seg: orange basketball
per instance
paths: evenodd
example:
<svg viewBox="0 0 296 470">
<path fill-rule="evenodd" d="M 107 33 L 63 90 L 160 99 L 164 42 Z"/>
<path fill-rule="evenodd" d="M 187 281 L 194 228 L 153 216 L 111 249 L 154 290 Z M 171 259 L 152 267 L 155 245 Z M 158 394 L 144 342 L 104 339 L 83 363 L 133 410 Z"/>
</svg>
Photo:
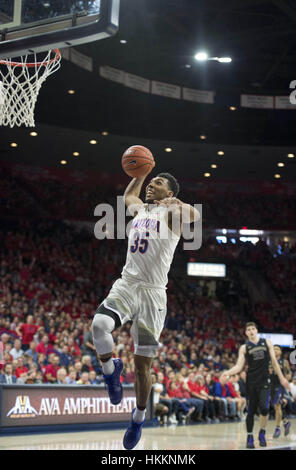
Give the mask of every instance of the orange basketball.
<svg viewBox="0 0 296 470">
<path fill-rule="evenodd" d="M 122 156 L 122 167 L 126 174 L 132 177 L 141 177 L 149 174 L 155 165 L 154 158 L 150 150 L 143 146 L 139 145 L 134 145 L 125 151 Z"/>
</svg>

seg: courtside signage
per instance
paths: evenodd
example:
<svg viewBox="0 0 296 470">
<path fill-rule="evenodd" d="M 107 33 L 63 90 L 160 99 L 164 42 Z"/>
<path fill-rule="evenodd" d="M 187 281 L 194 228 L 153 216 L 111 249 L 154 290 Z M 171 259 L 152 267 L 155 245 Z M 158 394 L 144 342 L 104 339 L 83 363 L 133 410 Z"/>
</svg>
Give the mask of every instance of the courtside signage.
<svg viewBox="0 0 296 470">
<path fill-rule="evenodd" d="M 129 421 L 131 413 L 136 404 L 136 399 L 133 389 L 124 390 L 124 395 L 120 404 L 115 406 L 111 404 L 106 390 L 102 389 L 88 387 L 82 388 L 78 387 L 73 388 L 45 387 L 31 388 L 25 387 L 2 387 L 1 422 L 1 427 L 14 426 L 38 425 L 87 423 L 122 422 Z"/>
</svg>

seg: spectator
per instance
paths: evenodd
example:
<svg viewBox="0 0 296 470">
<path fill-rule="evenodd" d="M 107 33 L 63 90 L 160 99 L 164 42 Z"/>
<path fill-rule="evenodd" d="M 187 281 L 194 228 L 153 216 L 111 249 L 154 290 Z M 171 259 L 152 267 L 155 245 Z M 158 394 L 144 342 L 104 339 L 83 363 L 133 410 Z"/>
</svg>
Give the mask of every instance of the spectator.
<svg viewBox="0 0 296 470">
<path fill-rule="evenodd" d="M 89 372 L 89 378 L 90 384 L 94 385 L 98 385 L 104 382 L 103 378 L 100 379 L 96 374 L 96 372 L 97 371 L 93 370 Z"/>
<path fill-rule="evenodd" d="M 61 368 L 57 370 L 57 384 L 68 385 L 68 383 L 66 379 L 67 375 L 67 372 L 65 368 L 61 367 Z"/>
<path fill-rule="evenodd" d="M 22 383 L 25 383 L 27 376 L 28 369 L 24 364 L 24 360 L 23 356 L 20 356 L 17 360 L 17 366 L 15 372 L 17 379 L 21 379 Z"/>
<path fill-rule="evenodd" d="M 76 383 L 78 385 L 91 385 L 91 382 L 89 380 L 89 373 L 87 372 L 82 372 L 80 378 Z"/>
<path fill-rule="evenodd" d="M 78 360 L 74 363 L 74 367 L 76 374 L 76 380 L 79 380 L 81 376 L 82 372 L 82 369 L 83 365 L 81 361 L 79 360 Z"/>
<path fill-rule="evenodd" d="M 227 385 L 229 392 L 230 396 L 236 404 L 236 417 L 240 418 L 241 420 L 242 416 L 242 409 L 244 409 L 246 405 L 246 401 L 244 398 L 240 397 L 236 389 L 235 385 L 238 381 L 238 375 L 234 375 L 230 377 L 228 383 L 227 381 Z"/>
<path fill-rule="evenodd" d="M 91 356 L 87 355 L 85 355 L 84 357 L 83 355 L 81 362 L 82 362 L 81 373 L 84 372 L 88 372 L 88 373 L 92 370 L 94 370 L 91 361 Z"/>
<path fill-rule="evenodd" d="M 61 352 L 59 355 L 60 359 L 60 365 L 63 367 L 67 368 L 71 365 L 73 365 L 74 361 L 72 356 L 68 351 L 68 347 L 67 345 L 63 345 Z"/>
<path fill-rule="evenodd" d="M 17 359 L 23 356 L 24 352 L 22 348 L 21 350 L 21 341 L 19 339 L 15 339 L 14 344 L 14 346 L 12 350 L 11 348 L 10 355 L 14 358 L 12 359 Z"/>
<path fill-rule="evenodd" d="M 218 382 L 216 382 L 214 391 L 215 395 L 215 397 L 219 397 L 222 408 L 220 411 L 223 420 L 228 420 L 229 417 L 232 421 L 236 414 L 236 404 L 231 397 L 226 383 L 228 378 L 224 377 L 220 377 Z"/>
<path fill-rule="evenodd" d="M 164 422 L 170 424 L 168 421 L 169 409 L 165 404 L 161 403 L 160 402 L 160 395 L 163 390 L 163 385 L 159 383 L 157 383 L 157 377 L 153 372 L 152 377 L 153 401 L 154 412 L 154 416 L 159 419 L 159 424 L 164 424 Z"/>
<path fill-rule="evenodd" d="M 54 351 L 52 347 L 49 343 L 49 336 L 46 334 L 44 334 L 41 341 L 36 347 L 36 351 L 39 355 L 41 353 L 45 355 L 46 356 L 49 354 L 53 353 Z"/>
<path fill-rule="evenodd" d="M 40 327 L 40 326 L 37 325 L 33 323 L 33 315 L 28 315 L 27 318 L 26 323 L 22 323 L 22 324 L 16 327 L 16 333 L 20 336 L 22 343 L 22 348 L 25 352 L 29 348 L 35 334 Z"/>
<path fill-rule="evenodd" d="M 0 383 L 5 384 L 14 384 L 17 382 L 17 378 L 16 376 L 12 374 L 12 365 L 8 363 L 7 362 L 4 366 L 4 369 L 2 374 L 0 374 Z"/>
<path fill-rule="evenodd" d="M 66 378 L 67 384 L 72 385 L 76 384 L 76 372 L 74 367 L 69 367 L 68 374 Z"/>
<path fill-rule="evenodd" d="M 53 353 L 49 355 L 49 363 L 45 368 L 44 381 L 47 383 L 52 383 L 50 384 L 56 383 L 57 379 L 57 372 L 60 368 L 59 363 L 59 356 Z"/>
<path fill-rule="evenodd" d="M 36 345 L 35 341 L 31 341 L 29 345 L 29 349 L 26 350 L 26 354 L 27 356 L 31 356 L 34 362 L 37 363 L 38 359 L 38 352 L 36 350 L 37 345 Z"/>
</svg>

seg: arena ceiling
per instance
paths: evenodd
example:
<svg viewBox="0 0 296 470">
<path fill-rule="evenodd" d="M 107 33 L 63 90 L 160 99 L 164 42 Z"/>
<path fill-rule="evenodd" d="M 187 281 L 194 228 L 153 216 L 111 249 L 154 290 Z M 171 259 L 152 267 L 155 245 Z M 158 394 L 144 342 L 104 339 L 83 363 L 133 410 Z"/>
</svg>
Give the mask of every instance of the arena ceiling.
<svg viewBox="0 0 296 470">
<path fill-rule="evenodd" d="M 68 154 L 71 148 L 71 137 L 83 144 L 86 134 L 102 140 L 101 131 L 108 131 L 108 159 L 100 158 L 99 168 L 108 170 L 118 165 L 118 155 L 125 145 L 148 142 L 160 152 L 165 147 L 178 148 L 178 153 L 170 154 L 170 158 L 177 170 L 192 175 L 193 160 L 184 167 L 182 156 L 196 150 L 196 176 L 200 176 L 213 164 L 218 150 L 235 145 L 227 166 L 220 165 L 215 174 L 217 178 L 247 178 L 270 179 L 277 170 L 277 162 L 284 162 L 286 167 L 281 170 L 283 178 L 295 179 L 296 158 L 287 160 L 287 153 L 296 153 L 296 104 L 294 110 L 249 109 L 240 107 L 240 94 L 282 95 L 287 96 L 291 93 L 289 83 L 296 78 L 295 66 L 296 56 L 296 3 L 291 0 L 146 0 L 121 0 L 120 25 L 119 32 L 112 38 L 75 47 L 77 51 L 93 59 L 93 71 L 89 72 L 68 60 L 63 60 L 61 69 L 43 85 L 36 107 L 36 130 L 42 129 L 43 142 L 28 140 L 28 129 L 0 129 L 0 160 L 34 160 L 48 165 Z M 214 90 L 215 104 L 192 103 L 137 91 L 101 77 L 99 73 L 100 66 L 110 66 L 149 79 L 200 90 Z M 232 63 L 224 64 L 213 61 L 198 63 L 193 56 L 200 50 L 207 50 L 210 56 L 232 57 Z M 92 168 L 89 157 L 98 150 L 89 148 L 87 138 L 83 152 L 90 156 L 73 164 L 81 168 Z M 10 142 L 18 139 L 18 149 L 10 149 Z M 75 90 L 75 94 L 69 95 L 68 89 Z M 97 168 L 98 160 L 94 157 L 93 163 Z M 206 139 L 201 142 L 200 135 L 205 135 Z M 231 111 L 229 106 L 235 106 L 237 110 Z"/>
</svg>

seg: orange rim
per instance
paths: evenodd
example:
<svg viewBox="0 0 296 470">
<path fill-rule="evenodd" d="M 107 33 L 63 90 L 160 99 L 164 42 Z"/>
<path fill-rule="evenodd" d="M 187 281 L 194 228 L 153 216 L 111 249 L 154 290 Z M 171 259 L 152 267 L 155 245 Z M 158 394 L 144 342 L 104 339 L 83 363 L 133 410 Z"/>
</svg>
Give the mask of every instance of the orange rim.
<svg viewBox="0 0 296 470">
<path fill-rule="evenodd" d="M 30 68 L 31 67 L 39 67 L 48 65 L 59 60 L 61 56 L 59 49 L 53 49 L 53 50 L 56 54 L 54 58 L 45 62 L 44 61 L 38 62 L 24 63 L 18 62 L 14 62 L 3 59 L 0 59 L 0 64 L 7 65 L 7 66 L 26 67 Z"/>
</svg>

